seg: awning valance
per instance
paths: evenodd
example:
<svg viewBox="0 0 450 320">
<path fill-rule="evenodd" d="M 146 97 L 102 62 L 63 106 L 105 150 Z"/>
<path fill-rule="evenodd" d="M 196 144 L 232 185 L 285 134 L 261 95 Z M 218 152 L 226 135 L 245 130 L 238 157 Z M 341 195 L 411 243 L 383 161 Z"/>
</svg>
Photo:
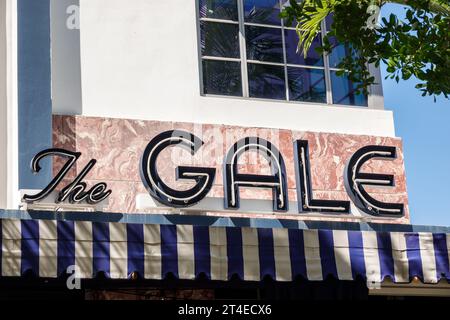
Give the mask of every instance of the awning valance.
<svg viewBox="0 0 450 320">
<path fill-rule="evenodd" d="M 30 271 L 40 277 L 55 278 L 65 274 L 69 266 L 77 265 L 80 278 L 93 278 L 100 272 L 113 279 L 128 279 L 134 272 L 144 279 L 162 279 L 170 273 L 180 279 L 194 279 L 202 273 L 209 279 L 226 281 L 235 276 L 247 281 L 259 281 L 268 276 L 278 281 L 290 281 L 299 276 L 312 280 L 320 281 L 330 275 L 342 280 L 353 280 L 359 276 L 378 283 L 388 276 L 395 282 L 408 282 L 414 277 L 418 277 L 426 283 L 435 283 L 444 278 L 450 280 L 449 260 L 450 234 L 426 232 L 391 232 L 332 230 L 308 230 L 276 228 L 224 227 L 185 225 L 141 224 L 106 222 L 4 219 L 1 222 L 1 259 L 0 272 L 3 277 L 18 277 Z"/>
</svg>

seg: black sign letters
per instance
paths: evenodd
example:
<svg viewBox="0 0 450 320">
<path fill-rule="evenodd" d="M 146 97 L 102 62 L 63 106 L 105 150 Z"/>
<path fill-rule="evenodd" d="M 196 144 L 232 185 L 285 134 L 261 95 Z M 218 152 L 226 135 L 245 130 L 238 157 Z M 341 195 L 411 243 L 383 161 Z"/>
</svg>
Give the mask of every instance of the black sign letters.
<svg viewBox="0 0 450 320">
<path fill-rule="evenodd" d="M 85 200 L 90 204 L 96 204 L 106 199 L 111 194 L 111 190 L 107 190 L 107 186 L 106 183 L 99 183 L 95 185 L 88 191 L 86 191 L 87 187 L 86 183 L 83 180 L 96 163 L 96 160 L 91 160 L 74 180 L 61 190 L 58 195 L 56 202 L 59 203 L 67 200 L 71 203 L 79 203 Z M 59 157 L 69 158 L 62 168 L 45 188 L 40 192 L 35 195 L 24 195 L 23 200 L 28 203 L 36 202 L 44 199 L 55 189 L 80 157 L 82 153 L 69 151 L 62 149 L 47 149 L 37 154 L 33 159 L 31 163 L 31 168 L 34 173 L 38 173 L 41 169 L 39 163 L 43 158 L 51 156 L 61 156 Z"/>
<path fill-rule="evenodd" d="M 324 212 L 329 213 L 346 214 L 350 213 L 350 202 L 346 201 L 323 200 L 313 199 L 313 193 L 310 175 L 310 169 L 309 152 L 308 141 L 304 140 L 297 140 L 294 144 L 294 152 L 296 167 L 297 199 L 298 197 L 298 209 L 300 213 L 318 212 L 320 213 Z"/>
<path fill-rule="evenodd" d="M 272 190 L 273 212 L 287 212 L 289 208 L 287 178 L 285 162 L 281 153 L 271 142 L 258 137 L 246 137 L 235 143 L 228 151 L 223 164 L 224 209 L 238 210 L 240 206 L 240 187 L 268 188 Z M 188 132 L 179 130 L 170 130 L 162 133 L 153 138 L 146 147 L 140 162 L 140 173 L 142 181 L 151 196 L 159 202 L 167 206 L 178 208 L 193 206 L 206 197 L 215 182 L 216 168 L 183 166 L 175 168 L 176 179 L 194 180 L 195 185 L 186 190 L 173 189 L 164 182 L 157 169 L 157 161 L 162 151 L 172 146 L 185 148 L 194 156 L 204 143 L 200 138 Z M 367 214 L 374 216 L 399 217 L 404 215 L 404 204 L 382 202 L 369 195 L 364 186 L 394 187 L 394 175 L 366 173 L 360 171 L 362 166 L 371 159 L 392 160 L 396 158 L 396 148 L 387 146 L 366 146 L 355 152 L 348 162 L 344 174 L 345 188 L 350 198 L 357 208 Z M 296 183 L 299 213 L 350 214 L 350 202 L 342 200 L 323 200 L 314 198 L 311 181 L 308 140 L 296 140 L 294 144 Z M 83 169 L 78 176 L 58 193 L 56 202 L 78 203 L 84 201 L 90 204 L 96 204 L 108 198 L 111 192 L 105 183 L 98 183 L 88 190 L 86 184 L 83 180 L 95 165 L 97 160 L 91 160 Z M 62 168 L 45 188 L 35 195 L 24 195 L 23 200 L 28 203 L 39 201 L 47 197 L 56 188 L 80 157 L 81 153 L 58 149 L 48 149 L 37 154 L 32 160 L 31 167 L 35 174 L 41 170 L 39 163 L 43 158 L 57 156 L 68 159 Z M 265 175 L 242 173 L 238 171 L 238 161 L 244 152 L 255 151 L 266 158 L 271 169 L 271 175 Z"/>
<path fill-rule="evenodd" d="M 367 185 L 387 187 L 394 187 L 394 175 L 361 173 L 360 170 L 364 163 L 371 159 L 376 158 L 391 160 L 396 159 L 396 148 L 383 146 L 367 146 L 360 149 L 352 156 L 347 165 L 344 179 L 347 192 L 354 203 L 359 209 L 371 215 L 378 216 L 391 216 L 402 217 L 404 212 L 403 204 L 386 203 L 376 200 L 367 193 L 363 186 Z"/>
<path fill-rule="evenodd" d="M 184 131 L 174 130 L 165 132 L 160 134 L 150 141 L 145 150 L 141 160 L 140 169 L 141 178 L 146 188 L 154 199 L 168 206 L 175 207 L 185 207 L 194 205 L 203 199 L 209 192 L 213 184 L 216 170 L 212 168 L 193 167 L 181 166 L 176 169 L 176 179 L 191 179 L 196 181 L 195 186 L 188 190 L 175 190 L 166 185 L 161 178 L 158 173 L 156 162 L 159 155 L 164 149 L 172 145 L 176 145 L 180 147 L 187 148 L 193 156 L 203 144 L 201 140 L 193 134 Z"/>
<path fill-rule="evenodd" d="M 263 139 L 255 137 L 248 137 L 239 141 L 229 150 L 224 163 L 224 180 L 225 208 L 230 209 L 239 209 L 239 186 L 269 188 L 273 189 L 273 210 L 283 212 L 288 210 L 288 205 L 287 182 L 285 164 L 282 156 L 278 149 L 269 142 Z M 245 152 L 251 150 L 256 150 L 267 159 L 272 169 L 273 175 L 265 175 L 243 174 L 238 172 L 238 161 L 240 156 Z"/>
</svg>

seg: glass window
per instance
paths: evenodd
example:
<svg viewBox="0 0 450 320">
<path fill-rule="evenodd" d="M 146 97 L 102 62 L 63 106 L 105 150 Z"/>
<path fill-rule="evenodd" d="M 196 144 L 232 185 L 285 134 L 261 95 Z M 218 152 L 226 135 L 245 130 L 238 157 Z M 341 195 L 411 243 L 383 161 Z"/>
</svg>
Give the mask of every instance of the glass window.
<svg viewBox="0 0 450 320">
<path fill-rule="evenodd" d="M 336 68 L 345 56 L 348 56 L 352 54 L 355 55 L 350 45 L 341 43 L 339 43 L 335 37 L 330 37 L 330 43 L 333 49 L 331 54 L 329 56 L 329 63 L 331 68 Z M 326 27 L 329 31 L 333 22 L 333 15 L 329 15 L 326 19 Z"/>
<path fill-rule="evenodd" d="M 336 68 L 342 60 L 344 57 L 349 56 L 352 54 L 356 57 L 350 45 L 346 44 L 338 43 L 336 39 L 332 37 L 331 36 L 330 43 L 332 46 L 333 50 L 329 56 L 329 63 L 331 68 Z"/>
<path fill-rule="evenodd" d="M 297 24 L 297 20 L 295 19 L 293 20 L 291 25 L 289 25 L 287 19 L 283 19 L 284 26 L 289 27 L 296 28 Z M 281 4 L 281 8 L 290 7 L 290 0 L 280 0 Z M 298 2 L 300 2 L 299 0 Z"/>
<path fill-rule="evenodd" d="M 367 96 L 355 93 L 355 85 L 350 82 L 348 78 L 337 76 L 339 62 L 352 51 L 350 47 L 331 39 L 335 48 L 330 55 L 318 54 L 315 49 L 321 45 L 323 32 L 327 31 L 332 22 L 332 17 L 328 17 L 324 23 L 325 29 L 320 31 L 313 43 L 307 57 L 303 55 L 302 50 L 298 50 L 298 36 L 295 28 L 296 24 L 288 25 L 279 17 L 281 4 L 285 5 L 287 0 L 199 0 L 201 54 L 204 94 L 211 94 L 294 101 L 362 106 L 367 106 Z"/>
<path fill-rule="evenodd" d="M 280 4 L 279 0 L 244 0 L 245 23 L 246 22 L 273 25 L 281 25 L 281 20 L 279 16 L 280 12 Z"/>
<path fill-rule="evenodd" d="M 282 36 L 281 29 L 250 26 L 246 26 L 245 31 L 246 29 L 247 57 L 248 60 L 253 60 L 273 62 L 283 63 L 283 57 Z"/>
<path fill-rule="evenodd" d="M 289 94 L 291 101 L 305 101 L 321 103 L 326 103 L 326 89 L 325 74 L 324 70 L 316 69 L 311 69 L 292 67 L 288 67 L 287 70 L 288 74 Z"/>
<path fill-rule="evenodd" d="M 201 21 L 201 36 L 202 56 L 210 56 L 234 58 L 240 58 L 239 39 L 239 25 L 214 22 L 209 22 Z"/>
<path fill-rule="evenodd" d="M 200 0 L 200 17 L 205 18 L 213 18 L 218 19 L 238 21 L 238 13 L 237 0 Z"/>
<path fill-rule="evenodd" d="M 242 96 L 242 90 L 241 67 L 239 62 L 204 60 L 203 63 L 203 85 L 205 94 L 211 94 L 235 96 Z"/>
<path fill-rule="evenodd" d="M 302 50 L 298 50 L 299 38 L 295 30 L 285 30 L 286 53 L 287 63 L 290 64 L 304 65 L 315 66 L 323 66 L 323 56 L 318 54 L 315 49 L 321 46 L 321 40 L 320 35 L 314 39 L 312 46 L 310 51 L 306 57 L 303 55 Z"/>
<path fill-rule="evenodd" d="M 368 101 L 366 96 L 361 93 L 357 94 L 356 95 L 355 90 L 357 85 L 352 82 L 345 76 L 337 76 L 335 71 L 331 71 L 332 94 L 333 96 L 333 104 L 339 104 L 361 106 L 367 106 Z"/>
<path fill-rule="evenodd" d="M 249 90 L 250 97 L 282 100 L 286 99 L 286 95 L 284 71 L 284 67 L 260 64 L 256 64 L 250 63 L 248 66 Z"/>
<path fill-rule="evenodd" d="M 326 29 L 327 31 L 331 30 L 331 28 L 333 21 L 333 14 L 328 15 L 325 19 Z"/>
</svg>

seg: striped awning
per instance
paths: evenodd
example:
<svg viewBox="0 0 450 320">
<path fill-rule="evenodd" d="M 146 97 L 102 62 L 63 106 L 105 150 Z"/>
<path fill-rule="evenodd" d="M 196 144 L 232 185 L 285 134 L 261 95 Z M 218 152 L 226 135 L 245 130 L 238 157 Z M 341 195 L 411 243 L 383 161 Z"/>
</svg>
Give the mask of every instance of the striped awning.
<svg viewBox="0 0 450 320">
<path fill-rule="evenodd" d="M 450 280 L 449 260 L 450 234 L 440 233 L 421 233 L 330 230 L 308 230 L 277 228 L 220 227 L 183 225 L 141 224 L 102 222 L 6 219 L 1 221 L 1 257 L 0 274 L 5 277 L 17 277 L 31 272 L 40 277 L 55 278 L 65 274 L 69 266 L 77 265 L 80 278 L 93 278 L 100 272 L 113 279 L 128 279 L 134 272 L 147 279 L 163 279 L 170 273 L 180 279 L 194 279 L 201 274 L 212 280 L 228 280 L 235 276 L 247 281 L 259 281 L 268 276 L 278 281 L 290 281 L 299 276 L 312 280 L 321 281 L 330 275 L 342 280 L 353 280 L 360 276 L 370 281 L 379 282 L 388 276 L 395 282 L 409 282 L 414 276 L 426 283 L 435 283 L 443 278 Z"/>
</svg>

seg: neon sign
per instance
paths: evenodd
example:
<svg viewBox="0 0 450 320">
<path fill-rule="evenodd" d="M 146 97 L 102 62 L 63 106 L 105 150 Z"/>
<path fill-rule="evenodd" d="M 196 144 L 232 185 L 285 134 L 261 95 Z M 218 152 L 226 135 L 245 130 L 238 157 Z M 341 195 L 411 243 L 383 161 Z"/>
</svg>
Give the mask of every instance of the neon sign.
<svg viewBox="0 0 450 320">
<path fill-rule="evenodd" d="M 287 212 L 289 208 L 287 178 L 285 162 L 281 153 L 271 142 L 258 137 L 247 137 L 236 142 L 228 151 L 223 162 L 224 208 L 228 210 L 240 210 L 240 187 L 267 188 L 272 190 L 273 212 Z M 153 199 L 169 207 L 182 208 L 193 206 L 202 201 L 209 193 L 214 183 L 216 175 L 216 168 L 208 167 L 179 166 L 175 168 L 176 178 L 196 182 L 191 188 L 186 190 L 179 190 L 169 187 L 159 174 L 156 163 L 162 151 L 171 146 L 185 148 L 193 155 L 205 144 L 200 138 L 189 132 L 178 130 L 171 130 L 159 134 L 148 143 L 143 153 L 140 163 L 140 174 L 142 182 Z M 370 145 L 357 150 L 349 160 L 343 174 L 346 190 L 350 198 L 358 209 L 369 215 L 388 217 L 400 217 L 404 215 L 404 204 L 382 202 L 369 195 L 363 186 L 373 186 L 390 187 L 394 186 L 394 175 L 367 173 L 361 172 L 362 166 L 371 159 L 392 160 L 396 158 L 396 147 Z M 299 214 L 317 213 L 338 214 L 350 214 L 350 201 L 314 199 L 310 173 L 309 147 L 307 140 L 297 140 L 293 143 L 298 209 Z M 83 201 L 92 204 L 98 203 L 109 197 L 112 191 L 108 189 L 106 183 L 98 183 L 88 190 L 86 184 L 83 180 L 95 164 L 97 160 L 91 160 L 74 180 L 62 189 L 58 194 L 57 201 L 76 203 Z M 47 197 L 60 183 L 82 154 L 61 149 L 49 149 L 41 152 L 34 157 L 31 165 L 33 172 L 38 173 L 40 169 L 39 163 L 44 157 L 57 156 L 68 158 L 67 162 L 48 185 L 36 195 L 25 195 L 23 200 L 28 203 L 39 201 Z M 238 166 L 238 159 L 248 151 L 256 151 L 268 161 L 271 171 L 270 175 L 239 173 Z"/>
</svg>

